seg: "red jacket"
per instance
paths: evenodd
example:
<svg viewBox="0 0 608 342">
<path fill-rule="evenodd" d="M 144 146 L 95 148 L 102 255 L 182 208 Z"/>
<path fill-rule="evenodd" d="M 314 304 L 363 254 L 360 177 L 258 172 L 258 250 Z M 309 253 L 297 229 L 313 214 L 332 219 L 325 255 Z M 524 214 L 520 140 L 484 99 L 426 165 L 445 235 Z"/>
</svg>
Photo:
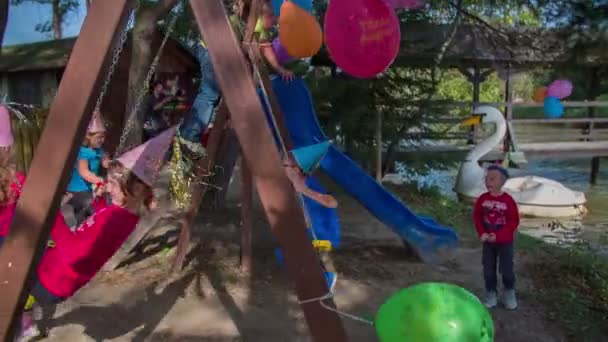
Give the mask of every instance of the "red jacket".
<svg viewBox="0 0 608 342">
<path fill-rule="evenodd" d="M 520 222 L 517 205 L 513 199 L 509 194 L 504 193 L 496 197 L 488 192 L 481 195 L 477 200 L 475 204 L 473 214 L 475 226 L 479 237 L 485 233 L 494 233 L 496 236 L 496 243 L 508 243 L 514 241 L 514 234 Z"/>
<path fill-rule="evenodd" d="M 23 185 L 25 181 L 24 175 L 18 172 L 16 174 L 16 180 L 11 185 L 11 189 L 15 195 L 15 199 L 13 203 L 2 205 L 0 205 L 0 237 L 4 237 L 8 235 L 10 225 L 11 225 L 17 201 L 20 196 Z"/>
<path fill-rule="evenodd" d="M 53 228 L 51 235 L 55 243 L 55 248 L 48 248 L 43 256 L 38 268 L 38 279 L 45 289 L 55 296 L 65 298 L 72 296 L 79 289 L 90 281 L 101 268 L 114 254 L 121 246 L 135 228 L 139 217 L 126 209 L 115 205 L 108 205 L 101 199 L 96 199 L 94 205 L 96 212 L 84 222 L 72 233 L 63 220 L 58 220 Z"/>
</svg>

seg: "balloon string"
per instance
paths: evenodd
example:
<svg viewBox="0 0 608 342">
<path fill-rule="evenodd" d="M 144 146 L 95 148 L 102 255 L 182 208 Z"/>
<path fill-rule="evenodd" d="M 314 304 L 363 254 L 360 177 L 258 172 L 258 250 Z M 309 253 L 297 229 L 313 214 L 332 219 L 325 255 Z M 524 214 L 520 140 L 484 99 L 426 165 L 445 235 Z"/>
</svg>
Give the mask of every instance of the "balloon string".
<svg viewBox="0 0 608 342">
<path fill-rule="evenodd" d="M 345 312 L 341 311 L 326 304 L 324 301 L 333 298 L 335 293 L 332 288 L 328 293 L 322 296 L 309 299 L 301 300 L 300 299 L 299 304 L 306 304 L 314 302 L 319 302 L 321 306 L 327 310 L 334 312 L 341 316 L 363 323 L 374 326 L 374 322 L 370 320 Z"/>
</svg>

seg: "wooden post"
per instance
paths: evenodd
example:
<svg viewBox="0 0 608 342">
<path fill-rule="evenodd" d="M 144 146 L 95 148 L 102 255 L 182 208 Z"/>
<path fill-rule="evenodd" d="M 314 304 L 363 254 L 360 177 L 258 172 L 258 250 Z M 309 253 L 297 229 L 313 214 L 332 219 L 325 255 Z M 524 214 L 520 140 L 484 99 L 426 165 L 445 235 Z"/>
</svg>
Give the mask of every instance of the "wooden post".
<svg viewBox="0 0 608 342">
<path fill-rule="evenodd" d="M 248 273 L 252 271 L 252 239 L 253 219 L 252 196 L 253 191 L 252 176 L 246 161 L 244 158 L 241 158 L 241 165 L 240 169 L 241 175 L 241 189 L 240 193 L 241 211 L 242 220 L 241 231 L 241 271 Z"/>
<path fill-rule="evenodd" d="M 376 130 L 376 179 L 378 183 L 382 183 L 382 173 L 383 169 L 382 156 L 383 151 L 382 134 L 382 113 L 378 111 L 377 115 Z"/>
<path fill-rule="evenodd" d="M 49 234 L 58 212 L 61 200 L 76 159 L 78 147 L 81 143 L 102 83 L 105 79 L 104 72 L 108 64 L 113 45 L 124 27 L 132 2 L 127 0 L 106 0 L 93 2 L 91 9 L 88 13 L 72 52 L 56 96 L 54 100 L 25 184 L 15 212 L 9 235 L 0 251 L 0 340 L 10 341 L 36 273 L 36 267 L 46 245 Z"/>
<path fill-rule="evenodd" d="M 472 83 L 473 90 L 472 99 L 472 105 L 475 106 L 480 103 L 480 86 L 493 71 L 491 69 L 481 72 L 480 67 L 474 66 L 472 70 L 466 69 L 463 67 L 459 67 L 458 70 L 466 77 L 468 81 Z M 475 144 L 477 127 L 474 126 L 470 128 L 470 135 L 467 140 L 467 144 Z"/>
<path fill-rule="evenodd" d="M 512 112 L 512 96 L 513 94 L 511 84 L 512 78 L 511 71 L 511 67 L 507 65 L 507 73 L 505 81 L 505 101 L 506 103 L 504 111 L 505 118 L 507 122 L 507 131 L 505 137 L 503 141 L 503 152 L 509 152 L 512 133 L 510 129 L 511 128 Z"/>
<path fill-rule="evenodd" d="M 600 158 L 598 157 L 593 157 L 591 160 L 591 164 L 590 183 L 593 185 L 597 185 L 597 178 L 599 173 L 600 167 Z"/>
<path fill-rule="evenodd" d="M 208 46 L 217 81 L 222 91 L 225 102 L 230 112 L 232 124 L 242 149 L 243 156 L 249 167 L 269 223 L 284 252 L 286 268 L 295 285 L 295 289 L 299 300 L 318 298 L 327 294 L 329 290 L 318 259 L 308 238 L 302 209 L 297 202 L 293 187 L 285 173 L 270 129 L 252 78 L 240 49 L 240 45 L 232 30 L 221 0 L 189 1 L 202 35 Z M 317 300 L 301 305 L 313 339 L 317 341 L 339 342 L 347 340 L 347 335 L 338 314 L 322 307 Z"/>
</svg>

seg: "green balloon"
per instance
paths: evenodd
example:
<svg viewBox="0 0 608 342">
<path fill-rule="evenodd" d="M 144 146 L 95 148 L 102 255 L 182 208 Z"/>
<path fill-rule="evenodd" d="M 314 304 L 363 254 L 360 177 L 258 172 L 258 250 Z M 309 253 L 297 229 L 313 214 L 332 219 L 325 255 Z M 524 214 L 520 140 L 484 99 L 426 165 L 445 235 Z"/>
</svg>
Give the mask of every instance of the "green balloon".
<svg viewBox="0 0 608 342">
<path fill-rule="evenodd" d="M 475 295 L 463 288 L 455 285 L 443 283 L 423 283 L 401 290 L 388 299 L 380 308 L 376 316 L 375 325 L 377 334 L 381 342 L 405 342 L 410 341 L 441 342 L 491 342 L 494 338 L 494 328 L 492 318 L 488 311 Z"/>
</svg>

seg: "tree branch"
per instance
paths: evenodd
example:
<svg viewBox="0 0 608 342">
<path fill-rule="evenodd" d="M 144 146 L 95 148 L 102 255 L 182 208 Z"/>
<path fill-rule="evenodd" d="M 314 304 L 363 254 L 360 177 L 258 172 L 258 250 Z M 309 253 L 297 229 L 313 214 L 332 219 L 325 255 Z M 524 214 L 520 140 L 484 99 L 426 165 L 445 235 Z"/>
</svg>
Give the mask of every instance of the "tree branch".
<svg viewBox="0 0 608 342">
<path fill-rule="evenodd" d="M 8 20 L 9 8 L 9 0 L 0 0 L 0 56 L 1 54 L 2 46 L 4 35 L 6 28 Z"/>
</svg>

